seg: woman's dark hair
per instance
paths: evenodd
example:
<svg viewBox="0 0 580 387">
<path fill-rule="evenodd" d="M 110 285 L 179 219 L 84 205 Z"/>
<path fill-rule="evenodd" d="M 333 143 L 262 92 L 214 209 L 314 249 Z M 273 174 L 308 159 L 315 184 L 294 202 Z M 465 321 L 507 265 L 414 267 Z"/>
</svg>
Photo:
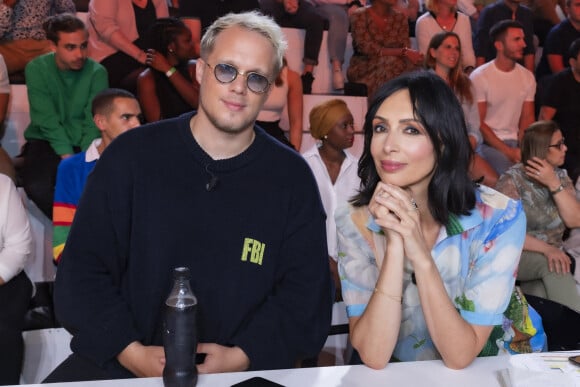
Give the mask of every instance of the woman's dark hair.
<svg viewBox="0 0 580 387">
<path fill-rule="evenodd" d="M 545 159 L 548 152 L 551 140 L 554 133 L 560 130 L 557 124 L 553 121 L 537 121 L 529 126 L 524 132 L 521 147 L 522 156 L 521 160 L 524 165 L 526 164 L 528 160 L 534 157 Z"/>
<path fill-rule="evenodd" d="M 167 56 L 169 44 L 175 41 L 177 37 L 183 33 L 188 31 L 188 27 L 179 19 L 170 17 L 171 18 L 161 18 L 156 20 L 149 30 L 148 39 L 149 47 L 155 50 L 165 56 Z"/>
<path fill-rule="evenodd" d="M 429 71 L 418 71 L 402 75 L 384 84 L 375 94 L 365 117 L 364 130 L 364 148 L 358 167 L 358 174 L 361 179 L 361 191 L 352 200 L 353 206 L 363 206 L 370 202 L 379 178 L 370 150 L 371 141 L 373 136 L 373 121 L 379 108 L 385 100 L 398 91 L 407 89 L 409 92 L 414 116 L 425 128 L 433 145 L 436 165 L 428 189 L 429 209 L 435 220 L 444 225 L 448 222 L 449 214 L 468 215 L 475 205 L 475 185 L 468 176 L 468 170 L 472 154 L 462 109 L 455 94 L 439 76 Z"/>
</svg>

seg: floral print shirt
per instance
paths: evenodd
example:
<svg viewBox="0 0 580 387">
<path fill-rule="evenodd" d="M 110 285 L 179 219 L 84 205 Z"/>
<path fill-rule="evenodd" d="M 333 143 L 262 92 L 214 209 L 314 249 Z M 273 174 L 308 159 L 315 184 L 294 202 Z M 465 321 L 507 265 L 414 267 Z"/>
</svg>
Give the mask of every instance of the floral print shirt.
<svg viewBox="0 0 580 387">
<path fill-rule="evenodd" d="M 476 190 L 476 205 L 469 216 L 451 216 L 448 225 L 442 227 L 432 251 L 433 260 L 437 266 L 447 292 L 462 317 L 471 324 L 497 327 L 490 337 L 490 346 L 485 354 L 495 354 L 509 351 L 504 349 L 516 333 L 512 328 L 512 321 L 503 317 L 512 296 L 516 272 L 525 236 L 526 219 L 520 203 L 488 187 L 482 186 Z M 339 243 L 339 271 L 341 279 L 343 296 L 349 317 L 361 316 L 373 292 L 379 273 L 375 255 L 383 254 L 387 247 L 384 235 L 371 217 L 365 227 L 371 231 L 371 237 L 364 237 L 355 224 L 351 215 L 355 208 L 349 206 L 340 208 L 336 214 Z M 406 260 L 403 282 L 402 318 L 398 341 L 393 353 L 394 360 L 409 361 L 437 359 L 441 358 L 431 339 L 422 310 L 418 290 L 412 279 L 412 267 Z"/>
<path fill-rule="evenodd" d="M 497 184 L 496 189 L 512 198 L 521 200 L 527 219 L 527 233 L 536 238 L 556 247 L 561 248 L 563 244 L 563 237 L 566 227 L 561 218 L 557 207 L 548 188 L 528 178 L 525 173 L 525 169 L 522 163 L 518 163 L 506 171 L 500 178 Z M 556 168 L 555 171 L 563 186 L 569 189 L 573 189 L 573 185 L 565 169 Z"/>
<path fill-rule="evenodd" d="M 73 0 L 19 0 L 14 6 L 14 8 L 9 7 L 3 3 L 0 4 L 0 39 L 4 41 L 27 39 L 44 40 L 46 36 L 42 26 L 45 20 L 50 16 L 67 12 L 75 14 L 75 6 Z"/>
</svg>

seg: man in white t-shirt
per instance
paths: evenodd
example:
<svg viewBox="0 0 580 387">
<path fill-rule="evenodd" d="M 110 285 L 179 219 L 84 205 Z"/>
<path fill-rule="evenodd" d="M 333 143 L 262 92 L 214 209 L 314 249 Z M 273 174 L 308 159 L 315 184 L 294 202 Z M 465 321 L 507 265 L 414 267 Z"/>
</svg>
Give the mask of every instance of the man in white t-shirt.
<svg viewBox="0 0 580 387">
<path fill-rule="evenodd" d="M 470 77 L 473 83 L 481 121 L 481 131 L 484 141 L 480 150 L 481 155 L 489 162 L 496 171 L 500 175 L 512 165 L 520 161 L 521 153 L 518 144 L 526 128 L 535 120 L 534 113 L 534 97 L 536 89 L 536 84 L 533 73 L 516 62 L 523 58 L 525 46 L 523 26 L 519 22 L 511 20 L 503 20 L 494 25 L 490 32 L 497 52 L 496 57 L 493 61 L 488 62 L 474 70 Z"/>
</svg>

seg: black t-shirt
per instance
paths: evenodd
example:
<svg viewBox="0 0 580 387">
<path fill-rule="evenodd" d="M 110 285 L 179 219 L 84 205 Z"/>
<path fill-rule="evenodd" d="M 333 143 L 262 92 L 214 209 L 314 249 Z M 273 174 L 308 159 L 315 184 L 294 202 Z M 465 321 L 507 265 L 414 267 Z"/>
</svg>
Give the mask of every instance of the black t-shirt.
<svg viewBox="0 0 580 387">
<path fill-rule="evenodd" d="M 260 8 L 258 0 L 212 0 L 208 1 L 194 0 L 182 0 L 180 3 L 179 15 L 183 17 L 200 18 L 201 24 L 202 32 L 218 18 L 230 12 L 237 13 L 253 10 L 259 10 Z"/>
<path fill-rule="evenodd" d="M 566 140 L 566 144 L 569 152 L 580 154 L 580 111 L 579 107 L 580 95 L 580 82 L 576 81 L 573 75 L 572 70 L 568 68 L 555 75 L 545 97 L 545 105 L 556 109 L 556 113 L 553 119 L 559 125 Z"/>
<path fill-rule="evenodd" d="M 541 59 L 536 70 L 536 78 L 539 79 L 544 76 L 551 74 L 551 71 L 547 59 L 547 55 L 562 55 L 564 67 L 569 67 L 569 48 L 572 42 L 579 38 L 580 38 L 580 32 L 573 27 L 568 19 L 567 19 L 552 28 L 548 34 L 544 45 Z"/>
</svg>

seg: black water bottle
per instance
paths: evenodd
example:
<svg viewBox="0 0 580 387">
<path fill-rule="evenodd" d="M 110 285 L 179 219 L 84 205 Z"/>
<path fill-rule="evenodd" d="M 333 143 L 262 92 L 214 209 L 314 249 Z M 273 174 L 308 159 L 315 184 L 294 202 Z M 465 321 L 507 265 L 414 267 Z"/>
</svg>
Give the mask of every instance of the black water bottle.
<svg viewBox="0 0 580 387">
<path fill-rule="evenodd" d="M 165 303 L 163 330 L 163 342 L 166 362 L 163 372 L 164 387 L 194 387 L 197 382 L 197 370 L 195 361 L 197 342 L 196 314 L 197 300 L 190 287 L 190 270 L 186 267 L 174 268 L 173 276 L 174 280 L 173 288 Z"/>
</svg>

